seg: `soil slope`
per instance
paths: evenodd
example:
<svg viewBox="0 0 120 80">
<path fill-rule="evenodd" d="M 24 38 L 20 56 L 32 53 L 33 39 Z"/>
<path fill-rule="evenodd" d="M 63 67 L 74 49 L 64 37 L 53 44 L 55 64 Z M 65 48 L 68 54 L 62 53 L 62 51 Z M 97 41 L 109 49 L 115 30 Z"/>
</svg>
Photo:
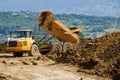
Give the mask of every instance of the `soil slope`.
<svg viewBox="0 0 120 80">
<path fill-rule="evenodd" d="M 60 62 L 65 63 L 70 63 L 74 65 L 79 67 L 78 73 L 79 72 L 83 71 L 91 74 L 94 74 L 102 76 L 109 77 L 116 80 L 116 79 L 120 79 L 120 32 L 116 32 L 118 33 L 114 33 L 110 35 L 106 35 L 102 37 L 98 38 L 94 40 L 90 39 L 81 39 L 80 42 L 79 47 L 80 45 L 79 49 L 75 50 L 70 50 L 64 53 L 49 53 L 47 56 L 52 59 L 56 61 L 62 63 Z"/>
</svg>

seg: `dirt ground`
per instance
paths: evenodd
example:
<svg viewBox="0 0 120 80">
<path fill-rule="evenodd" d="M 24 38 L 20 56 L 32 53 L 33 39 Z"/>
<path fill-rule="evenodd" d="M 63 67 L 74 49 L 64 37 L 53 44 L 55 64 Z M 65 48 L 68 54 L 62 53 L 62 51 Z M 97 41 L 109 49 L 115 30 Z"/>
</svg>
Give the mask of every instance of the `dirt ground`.
<svg viewBox="0 0 120 80">
<path fill-rule="evenodd" d="M 18 58 L 12 57 L 12 54 L 3 54 L 5 46 L 4 45 L 0 45 L 0 50 L 2 54 L 0 54 L 0 80 L 43 80 L 119 80 L 120 78 L 120 32 L 118 32 L 110 35 L 106 35 L 102 37 L 98 38 L 94 40 L 90 39 L 80 39 L 80 43 L 77 45 L 79 46 L 78 49 L 70 50 L 64 53 L 56 53 L 51 52 L 45 55 L 37 57 L 29 57 L 26 55 L 23 56 L 25 57 Z"/>
<path fill-rule="evenodd" d="M 95 75 L 91 75 L 84 73 L 79 73 L 79 75 L 76 71 L 78 70 L 78 68 L 72 65 L 60 64 L 58 64 L 44 56 L 34 57 L 28 57 L 26 56 L 19 58 L 12 57 L 12 54 L 11 54 L 3 53 L 5 54 L 0 54 L 0 80 L 109 80 L 111 79 L 103 78 L 99 77 Z"/>
</svg>

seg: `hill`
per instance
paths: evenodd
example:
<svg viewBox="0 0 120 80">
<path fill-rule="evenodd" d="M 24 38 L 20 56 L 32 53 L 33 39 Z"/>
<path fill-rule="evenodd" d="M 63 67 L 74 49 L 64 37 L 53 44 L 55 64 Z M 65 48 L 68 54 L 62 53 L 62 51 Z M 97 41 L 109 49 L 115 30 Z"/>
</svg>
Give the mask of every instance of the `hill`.
<svg viewBox="0 0 120 80">
<path fill-rule="evenodd" d="M 113 17 L 109 17 L 105 16 L 107 17 L 91 16 L 82 15 L 70 14 L 56 14 L 53 16 L 57 19 L 61 20 L 66 26 L 71 27 L 77 26 L 81 28 L 82 28 L 84 37 L 87 38 L 95 38 L 107 33 L 112 33 L 114 31 L 120 31 L 120 18 Z M 34 31 L 39 30 L 38 26 L 38 22 L 37 19 L 39 15 L 39 13 L 33 12 L 0 12 L 0 36 L 7 35 L 8 35 L 10 31 L 13 31 L 19 29 L 32 29 Z"/>
</svg>

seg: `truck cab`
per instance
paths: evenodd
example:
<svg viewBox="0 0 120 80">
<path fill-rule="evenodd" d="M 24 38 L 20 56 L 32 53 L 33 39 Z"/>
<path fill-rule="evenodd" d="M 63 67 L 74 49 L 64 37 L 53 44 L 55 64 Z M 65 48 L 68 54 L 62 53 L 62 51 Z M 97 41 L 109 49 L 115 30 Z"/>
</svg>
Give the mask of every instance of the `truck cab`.
<svg viewBox="0 0 120 80">
<path fill-rule="evenodd" d="M 30 57 L 31 56 L 37 56 L 35 55 L 40 54 L 39 51 L 38 46 L 35 40 L 34 38 L 33 40 L 32 31 L 33 30 L 17 30 L 17 32 L 16 30 L 14 34 L 10 34 L 10 37 L 8 38 L 6 50 L 8 52 L 13 52 L 13 56 L 15 57 L 19 57 L 23 56 L 23 53 L 28 53 Z"/>
</svg>

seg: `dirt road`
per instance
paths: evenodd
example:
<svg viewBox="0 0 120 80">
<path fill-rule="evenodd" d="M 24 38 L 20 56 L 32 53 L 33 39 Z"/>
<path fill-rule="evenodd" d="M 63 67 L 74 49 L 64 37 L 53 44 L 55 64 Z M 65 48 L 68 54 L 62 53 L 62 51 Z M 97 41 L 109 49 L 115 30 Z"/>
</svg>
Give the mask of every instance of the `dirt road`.
<svg viewBox="0 0 120 80">
<path fill-rule="evenodd" d="M 53 61 L 49 59 L 44 56 L 38 57 L 34 58 L 36 57 L 29 57 L 15 58 L 11 56 L 13 55 L 9 54 L 0 54 L 0 80 L 108 80 L 106 79 L 95 76 L 91 75 L 93 76 L 83 73 L 76 73 L 77 68 L 71 65 L 59 64 L 58 64 Z"/>
</svg>

